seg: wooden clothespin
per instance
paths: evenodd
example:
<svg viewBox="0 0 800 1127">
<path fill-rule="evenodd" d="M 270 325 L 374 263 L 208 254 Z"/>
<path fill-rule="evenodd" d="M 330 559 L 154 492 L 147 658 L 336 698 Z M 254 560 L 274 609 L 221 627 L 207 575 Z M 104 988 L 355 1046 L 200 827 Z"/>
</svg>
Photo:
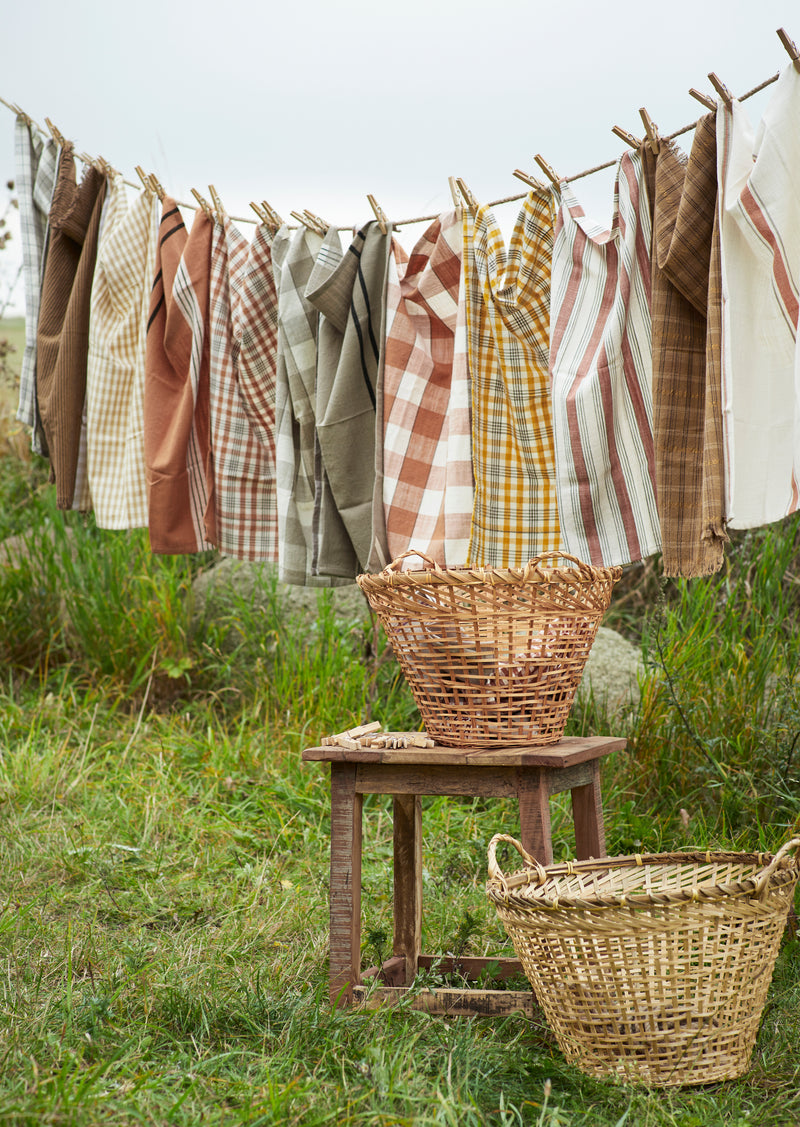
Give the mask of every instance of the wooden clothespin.
<svg viewBox="0 0 800 1127">
<path fill-rule="evenodd" d="M 540 181 L 519 169 L 513 171 L 513 176 L 521 181 L 537 192 L 541 192 L 546 190 L 546 186 Z"/>
<path fill-rule="evenodd" d="M 456 183 L 462 196 L 468 207 L 471 211 L 476 212 L 479 206 L 476 199 L 471 191 L 462 177 L 456 177 Z"/>
<path fill-rule="evenodd" d="M 267 216 L 269 221 L 276 232 L 285 223 L 280 215 L 266 200 L 262 200 L 261 205 Z"/>
<path fill-rule="evenodd" d="M 63 135 L 48 117 L 45 117 L 45 122 L 50 132 L 53 139 L 58 145 L 62 147 L 67 144 L 65 137 Z"/>
<path fill-rule="evenodd" d="M 708 73 L 708 79 L 727 108 L 731 109 L 733 101 L 733 96 L 730 91 L 714 72 Z"/>
<path fill-rule="evenodd" d="M 459 191 L 457 181 L 455 176 L 448 176 L 448 183 L 455 210 L 462 209 L 464 201 Z"/>
<path fill-rule="evenodd" d="M 559 188 L 561 181 L 554 169 L 548 164 L 540 154 L 536 154 L 534 158 L 536 162 L 548 178 L 555 188 Z"/>
<path fill-rule="evenodd" d="M 612 129 L 612 133 L 618 137 L 631 147 L 637 150 L 640 148 L 643 142 L 630 133 L 620 127 L 615 125 Z"/>
<path fill-rule="evenodd" d="M 152 186 L 152 188 L 160 202 L 163 202 L 166 193 L 158 178 L 155 173 L 148 174 L 148 179 Z"/>
<path fill-rule="evenodd" d="M 693 87 L 688 90 L 689 94 L 708 109 L 713 112 L 717 107 L 716 103 L 712 98 Z"/>
<path fill-rule="evenodd" d="M 142 183 L 145 192 L 150 195 L 155 194 L 155 188 L 151 177 L 146 174 L 141 165 L 135 166 L 135 171 Z"/>
<path fill-rule="evenodd" d="M 307 215 L 294 210 L 290 212 L 290 216 L 298 221 L 301 225 L 306 227 L 310 231 L 316 234 L 321 234 L 316 224 Z"/>
<path fill-rule="evenodd" d="M 216 217 L 221 223 L 225 216 L 225 211 L 220 198 L 213 184 L 209 184 L 209 191 Z"/>
<path fill-rule="evenodd" d="M 22 118 L 25 124 L 30 127 L 35 125 L 33 119 L 16 103 L 10 103 L 10 108 L 17 116 Z"/>
<path fill-rule="evenodd" d="M 800 73 L 800 52 L 797 46 L 787 33 L 784 28 L 778 28 L 777 32 L 782 44 L 786 50 L 793 62 L 795 68 Z"/>
<path fill-rule="evenodd" d="M 385 214 L 373 194 L 367 194 L 367 198 L 378 222 L 381 233 L 385 235 L 388 233 L 388 222 Z"/>
<path fill-rule="evenodd" d="M 213 219 L 214 217 L 211 207 L 207 201 L 200 194 L 196 189 L 192 188 L 190 190 L 201 209 L 208 218 Z"/>
<path fill-rule="evenodd" d="M 657 128 L 645 107 L 641 107 L 639 111 L 645 130 L 648 143 L 653 155 L 658 155 L 660 148 L 660 143 Z"/>
<path fill-rule="evenodd" d="M 256 215 L 262 225 L 269 226 L 269 222 L 265 213 L 259 205 L 252 201 L 248 204 Z"/>
<path fill-rule="evenodd" d="M 319 216 L 311 212 L 307 209 L 303 209 L 304 213 L 308 218 L 318 233 L 324 236 L 327 232 L 331 225 Z"/>
</svg>

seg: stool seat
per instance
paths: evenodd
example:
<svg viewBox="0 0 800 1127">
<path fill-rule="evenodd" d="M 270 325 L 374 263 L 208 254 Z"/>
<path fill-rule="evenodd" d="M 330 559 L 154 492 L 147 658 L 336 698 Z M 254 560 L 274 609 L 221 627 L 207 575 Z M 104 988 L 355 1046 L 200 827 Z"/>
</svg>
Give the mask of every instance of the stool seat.
<svg viewBox="0 0 800 1127">
<path fill-rule="evenodd" d="M 384 794 L 393 796 L 393 844 L 394 914 L 393 957 L 374 971 L 391 989 L 369 993 L 372 1001 L 395 997 L 400 989 L 408 985 L 421 967 L 431 966 L 437 959 L 421 953 L 422 883 L 421 795 L 515 798 L 518 802 L 522 845 L 545 866 L 553 862 L 549 802 L 550 795 L 571 790 L 577 859 L 605 856 L 605 843 L 599 775 L 599 759 L 626 746 L 625 739 L 610 737 L 570 737 L 550 746 L 479 749 L 445 747 L 389 749 L 368 747 L 355 749 L 327 746 L 306 748 L 301 755 L 305 761 L 330 763 L 331 789 L 330 939 L 329 983 L 331 1004 L 349 1004 L 363 996 L 360 967 L 361 913 L 362 806 L 363 794 Z M 484 1013 L 508 1012 L 523 1004 L 514 991 L 458 991 L 456 1000 L 444 997 L 448 992 L 438 990 L 432 1000 L 427 997 L 423 1007 L 433 1012 Z M 502 960 L 502 973 L 508 976 L 521 968 L 516 960 Z M 460 961 L 477 974 L 490 959 Z"/>
</svg>

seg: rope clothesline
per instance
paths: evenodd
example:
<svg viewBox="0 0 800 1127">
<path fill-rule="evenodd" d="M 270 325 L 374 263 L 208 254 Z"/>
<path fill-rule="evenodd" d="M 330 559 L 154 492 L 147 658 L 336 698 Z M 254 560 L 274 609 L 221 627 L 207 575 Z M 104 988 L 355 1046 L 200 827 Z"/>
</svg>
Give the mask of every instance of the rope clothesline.
<svg viewBox="0 0 800 1127">
<path fill-rule="evenodd" d="M 614 158 L 605 162 L 563 178 L 571 183 L 615 166 L 619 158 Z M 20 115 L 43 136 L 50 136 L 34 119 L 17 105 L 9 102 L 0 95 L 0 102 L 15 114 Z M 414 217 L 391 222 L 394 229 L 423 222 L 429 222 L 438 218 L 440 211 L 432 214 Z M 736 99 L 740 102 L 747 100 L 778 80 L 780 72 L 766 79 Z M 671 133 L 660 137 L 661 140 L 672 140 L 689 132 L 697 126 L 699 118 Z M 527 193 L 523 192 L 490 201 L 487 206 L 494 207 L 524 199 Z M 261 221 L 247 216 L 230 216 L 231 220 L 240 223 L 256 224 Z M 181 201 L 175 201 L 180 207 L 198 211 L 200 204 Z M 76 153 L 76 157 L 88 165 L 96 160 L 85 153 Z M 124 185 L 143 191 L 143 184 L 124 179 Z M 353 224 L 337 226 L 337 230 L 347 231 L 353 229 Z"/>
</svg>

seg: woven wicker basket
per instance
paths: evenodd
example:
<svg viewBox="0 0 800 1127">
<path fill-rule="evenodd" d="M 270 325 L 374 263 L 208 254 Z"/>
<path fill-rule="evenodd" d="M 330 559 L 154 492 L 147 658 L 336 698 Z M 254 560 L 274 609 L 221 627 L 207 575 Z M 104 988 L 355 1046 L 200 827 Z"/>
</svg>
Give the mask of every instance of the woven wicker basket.
<svg viewBox="0 0 800 1127">
<path fill-rule="evenodd" d="M 594 639 L 622 568 L 594 568 L 570 556 L 554 552 L 538 557 L 519 569 L 444 568 L 417 552 L 406 552 L 379 574 L 358 576 L 357 581 L 386 632 L 420 710 L 428 734 L 442 745 L 482 747 L 551 744 L 560 741 Z M 425 570 L 401 571 L 401 560 L 417 555 L 429 565 Z M 545 560 L 569 560 L 574 567 L 546 567 Z"/>
<path fill-rule="evenodd" d="M 788 843 L 775 855 L 714 852 L 643 855 L 574 862 L 542 868 L 514 838 L 499 833 L 490 841 L 488 897 L 494 904 L 565 1057 L 589 1075 L 643 1082 L 657 1086 L 693 1085 L 737 1077 L 747 1069 L 800 868 L 797 859 L 785 855 L 800 844 L 800 837 Z M 511 842 L 523 856 L 527 868 L 506 877 L 497 865 L 496 850 L 499 841 Z"/>
</svg>

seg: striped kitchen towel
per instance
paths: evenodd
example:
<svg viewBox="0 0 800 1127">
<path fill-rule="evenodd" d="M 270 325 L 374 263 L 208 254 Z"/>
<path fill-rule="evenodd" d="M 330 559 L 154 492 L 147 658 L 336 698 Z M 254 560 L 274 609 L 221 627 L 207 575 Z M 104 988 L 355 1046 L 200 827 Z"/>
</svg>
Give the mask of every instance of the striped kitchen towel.
<svg viewBox="0 0 800 1127">
<path fill-rule="evenodd" d="M 689 159 L 671 141 L 662 140 L 657 157 L 644 150 L 653 223 L 652 274 L 653 421 L 657 497 L 662 536 L 662 567 L 665 575 L 690 578 L 715 573 L 723 564 L 723 537 L 703 535 L 703 479 L 704 475 L 707 362 L 707 322 L 710 259 L 717 197 L 715 128 L 713 118 L 699 121 Z"/>
<path fill-rule="evenodd" d="M 520 566 L 534 556 L 562 546 L 556 491 L 553 425 L 548 368 L 550 285 L 553 238 L 553 204 L 550 190 L 528 193 L 516 222 L 508 251 L 493 212 L 485 206 L 476 211 L 472 244 L 465 256 L 470 373 L 472 380 L 473 453 L 475 496 L 469 552 L 470 563 L 499 567 Z"/>
<path fill-rule="evenodd" d="M 144 444 L 148 497 L 150 544 L 154 552 L 166 554 L 191 553 L 209 548 L 204 522 L 208 499 L 207 473 L 208 453 L 208 322 L 210 259 L 213 224 L 201 209 L 197 211 L 189 235 L 175 200 L 166 196 L 163 202 L 155 274 L 151 295 L 147 330 L 144 402 Z"/>
<path fill-rule="evenodd" d="M 392 559 L 410 548 L 417 548 L 443 565 L 460 565 L 466 562 L 474 495 L 471 456 L 469 382 L 466 358 L 466 319 L 462 264 L 463 238 L 461 211 L 443 214 L 428 227 L 409 256 L 394 242 L 387 289 L 386 337 L 381 426 L 383 437 L 383 492 L 388 554 Z M 419 566 L 411 557 L 407 566 Z"/>
<path fill-rule="evenodd" d="M 720 104 L 717 111 L 717 141 L 722 279 L 722 328 L 723 419 L 726 484 L 726 514 L 729 527 L 745 529 L 778 520 L 800 507 L 800 397 L 797 381 L 798 286 L 800 282 L 800 210 L 797 205 L 797 186 L 800 175 L 800 135 L 797 124 L 800 107 L 800 76 L 791 63 L 782 72 L 755 136 L 743 106 L 735 100 L 730 108 Z"/>
<path fill-rule="evenodd" d="M 315 573 L 353 579 L 358 572 L 367 569 L 376 537 L 382 539 L 382 530 L 373 528 L 375 478 L 376 396 L 383 349 L 382 333 L 386 294 L 387 269 L 392 236 L 373 221 L 357 231 L 345 253 L 332 266 L 318 257 L 306 290 L 306 299 L 320 312 L 316 392 L 317 433 L 322 462 L 324 491 L 316 510 L 319 518 L 319 547 Z"/>
<path fill-rule="evenodd" d="M 154 193 L 139 192 L 129 208 L 122 176 L 117 172 L 110 180 L 92 288 L 87 379 L 87 444 L 89 485 L 97 527 L 112 529 L 147 527 L 148 521 L 143 425 L 146 331 L 146 309 L 153 278 L 158 238 L 158 200 Z"/>
<path fill-rule="evenodd" d="M 73 145 L 69 143 L 62 149 L 50 213 L 50 236 L 43 278 L 37 337 L 37 398 L 46 451 L 51 461 L 51 480 L 55 482 L 57 506 L 62 509 L 72 509 L 74 501 L 83 508 L 89 508 L 90 499 L 79 472 L 85 401 L 91 290 L 106 183 L 106 178 L 91 165 L 87 168 L 79 186 L 76 181 Z"/>
<path fill-rule="evenodd" d="M 57 170 L 59 149 L 54 141 L 44 138 L 25 116 L 18 116 L 15 125 L 15 160 L 16 170 L 15 189 L 18 202 L 25 298 L 25 347 L 20 371 L 19 402 L 16 419 L 33 429 L 33 450 L 42 454 L 41 428 L 36 429 L 36 347 L 42 278 L 48 239 L 48 220 Z"/>
<path fill-rule="evenodd" d="M 569 185 L 563 182 L 553 255 L 553 289 L 550 354 L 559 512 L 565 550 L 594 565 L 611 566 L 636 561 L 660 550 L 661 540 L 655 489 L 655 458 L 652 429 L 651 277 L 650 268 L 651 225 L 641 152 L 623 155 L 617 169 L 612 227 L 609 232 L 587 220 Z"/>
</svg>

